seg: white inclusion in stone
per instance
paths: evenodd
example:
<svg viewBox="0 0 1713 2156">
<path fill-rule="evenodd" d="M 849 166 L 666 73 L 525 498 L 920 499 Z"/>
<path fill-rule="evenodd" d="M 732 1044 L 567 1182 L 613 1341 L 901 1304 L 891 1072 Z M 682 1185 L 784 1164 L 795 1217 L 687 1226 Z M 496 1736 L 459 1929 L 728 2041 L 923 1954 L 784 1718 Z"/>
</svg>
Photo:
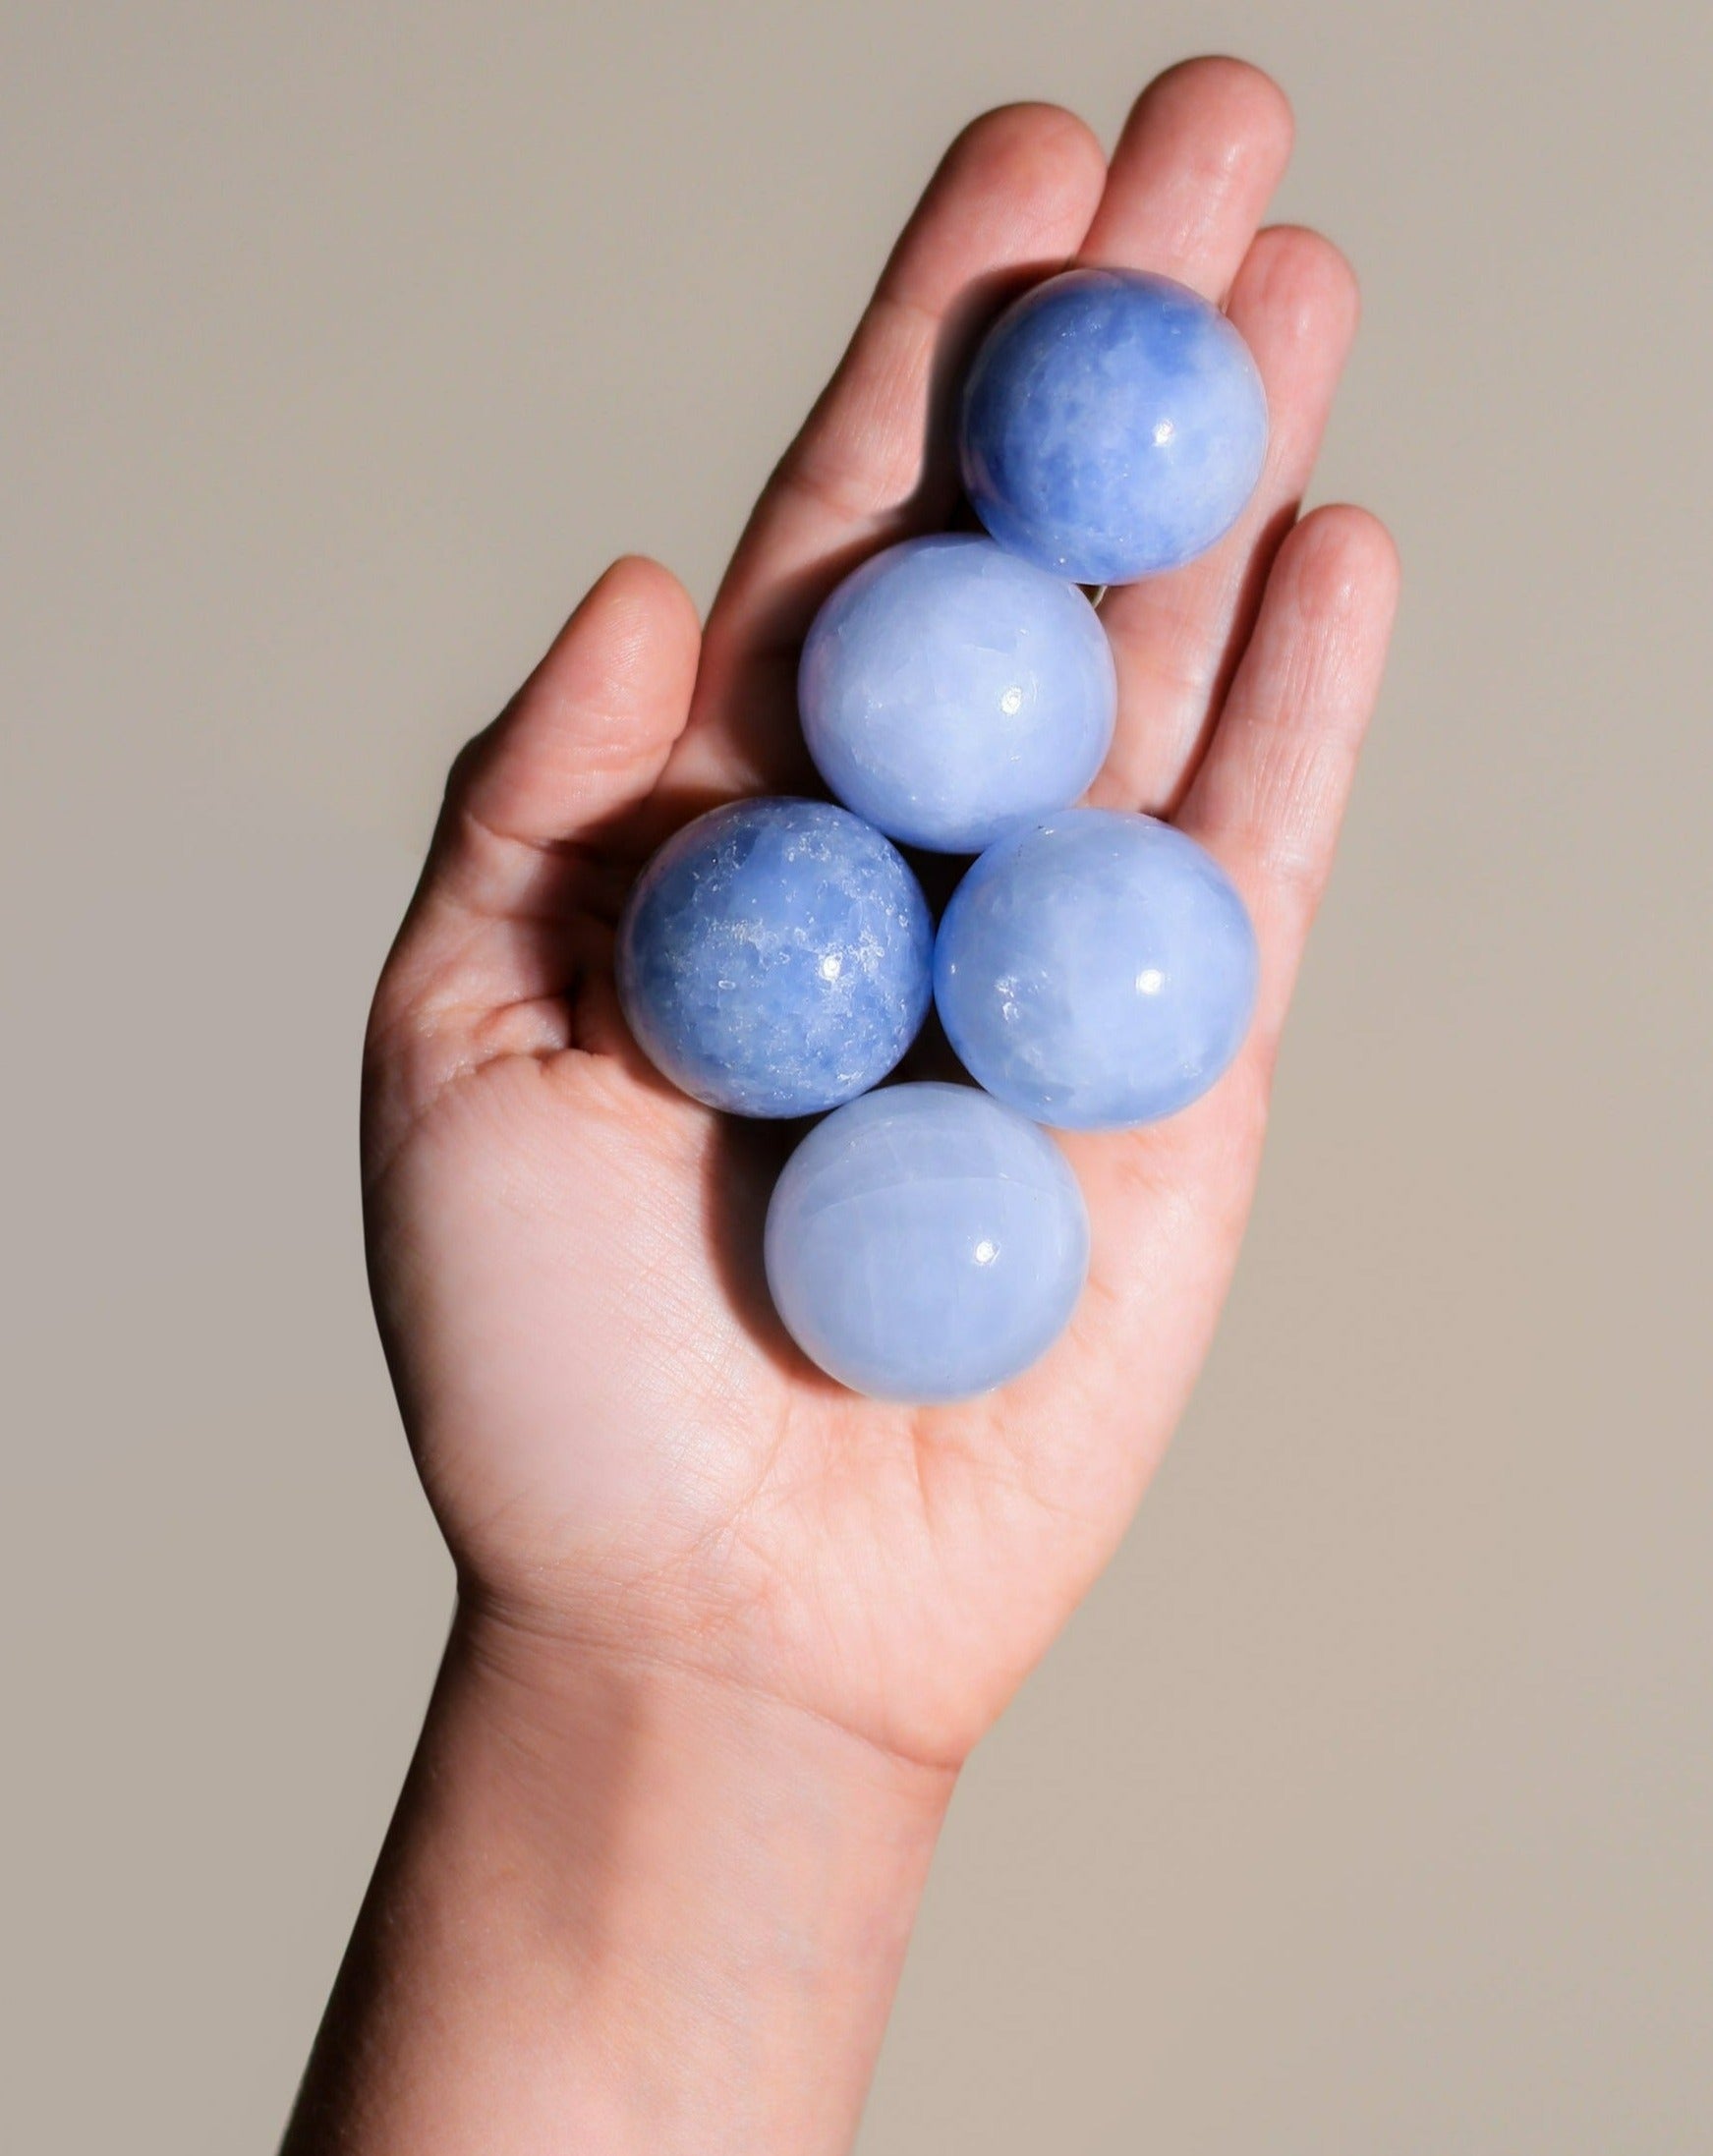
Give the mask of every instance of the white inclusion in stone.
<svg viewBox="0 0 1713 2156">
<path fill-rule="evenodd" d="M 1153 429 L 1152 437 L 1155 444 L 1163 446 L 1171 439 L 1175 431 L 1174 425 L 1170 419 L 1162 419 Z"/>
<path fill-rule="evenodd" d="M 999 1253 L 999 1244 L 991 1238 L 984 1238 L 975 1245 L 973 1254 L 976 1264 L 983 1266 L 992 1265 Z"/>
<path fill-rule="evenodd" d="M 1006 715 L 1014 715 L 1022 707 L 1023 695 L 1020 687 L 1013 685 L 1004 692 L 999 703 L 999 709 Z"/>
<path fill-rule="evenodd" d="M 1136 988 L 1139 993 L 1151 995 L 1159 993 L 1164 984 L 1165 977 L 1163 971 L 1156 967 L 1148 967 L 1136 975 Z"/>
<path fill-rule="evenodd" d="M 835 953 L 828 953 L 822 958 L 819 970 L 823 978 L 829 981 L 836 979 L 841 972 L 841 957 Z"/>
</svg>

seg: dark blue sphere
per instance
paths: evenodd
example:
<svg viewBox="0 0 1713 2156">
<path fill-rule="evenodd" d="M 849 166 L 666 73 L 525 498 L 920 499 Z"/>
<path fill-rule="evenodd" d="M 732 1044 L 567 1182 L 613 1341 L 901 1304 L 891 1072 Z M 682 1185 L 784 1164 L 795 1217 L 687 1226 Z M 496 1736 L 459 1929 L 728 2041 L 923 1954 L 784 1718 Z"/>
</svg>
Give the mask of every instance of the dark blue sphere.
<svg viewBox="0 0 1713 2156">
<path fill-rule="evenodd" d="M 964 391 L 960 451 L 964 483 L 982 523 L 1001 545 L 1043 568 L 1087 585 L 1120 584 L 1180 566 L 1213 545 L 1236 521 L 1260 478 L 1269 434 L 1265 393 L 1243 339 L 1215 306 L 1171 279 L 1132 270 L 1079 268 L 1053 277 L 1025 294 L 999 318 L 980 347 Z"/>
<path fill-rule="evenodd" d="M 842 808 L 806 799 L 737 801 L 710 812 L 680 830 L 649 861 L 620 920 L 615 962 L 619 996 L 630 1028 L 649 1058 L 682 1091 L 713 1106 L 755 1117 L 791 1117 L 823 1111 L 869 1090 L 898 1061 L 922 1025 L 931 997 L 933 921 L 925 897 L 905 861 L 884 836 Z"/>
</svg>

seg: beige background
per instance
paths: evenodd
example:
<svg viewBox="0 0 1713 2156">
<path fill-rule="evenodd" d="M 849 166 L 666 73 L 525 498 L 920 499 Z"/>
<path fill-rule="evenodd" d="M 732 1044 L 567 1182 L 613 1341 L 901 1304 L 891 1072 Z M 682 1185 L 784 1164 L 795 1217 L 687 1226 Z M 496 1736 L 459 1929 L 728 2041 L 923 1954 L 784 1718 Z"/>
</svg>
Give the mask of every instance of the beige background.
<svg viewBox="0 0 1713 2156">
<path fill-rule="evenodd" d="M 1364 274 L 1368 322 L 1318 490 L 1368 498 L 1395 523 L 1409 576 L 1396 668 L 1285 1065 L 1271 1165 L 1232 1310 L 1187 1429 L 1123 1556 L 966 1779 L 931 1893 L 863 2137 L 864 2156 L 1170 2150 L 1176 2156 L 1693 2151 L 1713 2145 L 1713 1736 L 1708 1239 L 1712 17 L 1690 6 L 1011 4 L 887 0 L 860 6 L 122 5 L 8 8 L 0 63 L 4 545 L 5 1412 L 7 2031 L 0 2141 L 16 2150 L 230 2155 L 275 2136 L 410 1747 L 447 1609 L 448 1572 L 410 1476 L 364 1300 L 354 1176 L 354 1063 L 364 1007 L 454 744 L 490 712 L 604 558 L 628 545 L 659 552 L 706 597 L 749 494 L 819 381 L 937 147 L 977 107 L 1026 93 L 1068 101 L 1110 137 L 1136 83 L 1186 50 L 1228 47 L 1271 65 L 1296 100 L 1302 147 L 1281 210 L 1331 228 Z"/>
</svg>

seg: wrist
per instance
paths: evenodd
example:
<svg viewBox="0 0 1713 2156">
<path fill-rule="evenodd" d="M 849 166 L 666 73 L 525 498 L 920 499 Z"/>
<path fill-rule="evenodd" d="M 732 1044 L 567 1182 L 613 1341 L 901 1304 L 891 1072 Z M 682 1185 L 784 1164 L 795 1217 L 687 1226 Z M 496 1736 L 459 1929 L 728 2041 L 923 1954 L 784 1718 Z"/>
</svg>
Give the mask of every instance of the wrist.
<svg viewBox="0 0 1713 2156">
<path fill-rule="evenodd" d="M 468 1601 L 459 1611 L 421 1750 L 360 1933 L 411 1944 L 386 1975 L 384 2009 L 370 2004 L 377 1972 L 349 1966 L 331 2015 L 401 2032 L 397 2073 L 369 2051 L 364 2131 L 331 2144 L 370 2156 L 428 2156 L 477 2145 L 600 2147 L 605 2151 L 844 2150 L 852 2137 L 953 1775 L 902 1759 L 789 1703 L 646 1657 L 578 1651 Z M 313 2071 L 301 2126 L 339 2114 L 340 2059 Z"/>
<path fill-rule="evenodd" d="M 955 1765 L 911 1756 L 737 1673 L 641 1642 L 574 1633 L 552 1620 L 536 1621 L 485 1596 L 462 1590 L 446 1651 L 446 1669 L 466 1683 L 512 1759 L 521 1794 L 533 1786 L 549 1806 L 564 1790 L 559 1779 L 567 1756 L 592 1745 L 641 1744 L 653 1766 L 771 1777 L 778 1772 L 835 1790 L 857 1811 L 941 1819 L 957 1778 Z"/>
<path fill-rule="evenodd" d="M 843 2149 L 854 2129 L 953 1777 L 884 1752 L 867 1740 L 779 1699 L 644 1655 L 574 1654 L 485 1610 L 464 1608 L 451 1646 L 503 1758 L 517 1876 L 533 1879 L 565 2002 L 604 2067 L 580 2084 L 593 2146 Z"/>
</svg>

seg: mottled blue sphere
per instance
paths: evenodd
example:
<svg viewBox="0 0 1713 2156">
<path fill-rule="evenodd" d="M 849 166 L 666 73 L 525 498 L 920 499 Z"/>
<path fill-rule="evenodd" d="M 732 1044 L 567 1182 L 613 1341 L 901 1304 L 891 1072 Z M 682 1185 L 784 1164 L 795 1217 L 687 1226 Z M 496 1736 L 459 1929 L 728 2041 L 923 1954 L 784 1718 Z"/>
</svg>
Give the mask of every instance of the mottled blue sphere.
<svg viewBox="0 0 1713 2156">
<path fill-rule="evenodd" d="M 801 658 L 798 701 L 807 746 L 833 795 L 899 842 L 937 851 L 977 853 L 1017 823 L 1063 808 L 1084 793 L 1106 759 L 1116 711 L 1116 682 L 1111 648 L 1095 610 L 1072 582 L 1042 570 L 976 534 L 906 539 L 865 562 L 836 588 L 815 619 Z"/>
<path fill-rule="evenodd" d="M 1260 478 L 1268 436 L 1266 394 L 1244 340 L 1215 306 L 1171 279 L 1132 270 L 1080 267 L 1056 276 L 1028 291 L 999 318 L 980 347 L 964 391 L 960 446 L 964 484 L 982 522 L 999 544 L 1046 569 L 1083 584 L 1120 584 L 1179 566 L 1212 546 L 1235 522 Z"/>
<path fill-rule="evenodd" d="M 935 963 L 936 999 L 947 1036 L 970 1074 L 996 1097 L 1041 1122 L 1068 1130 L 1124 1127 L 1170 1115 L 1204 1093 L 1229 1064 L 1247 1033 L 1255 1000 L 1259 955 L 1247 911 L 1228 876 L 1206 851 L 1174 827 L 1141 815 L 1078 808 L 999 841 L 970 867 L 941 921 Z"/>
<path fill-rule="evenodd" d="M 633 1035 L 654 1063 L 684 1092 L 710 1106 L 756 1117 L 791 1117 L 824 1110 L 868 1090 L 895 1064 L 918 1032 L 931 998 L 932 916 L 914 875 L 887 839 L 845 810 L 818 801 L 769 798 L 738 801 L 714 809 L 681 829 L 648 862 L 619 922 L 615 964 L 619 997 Z"/>
<path fill-rule="evenodd" d="M 775 1187 L 767 1221 L 765 1251 L 768 1279 L 784 1326 L 814 1362 L 852 1390 L 924 1404 L 977 1395 L 1022 1373 L 1048 1349 L 1070 1319 L 1088 1268 L 1088 1221 L 1080 1190 L 1063 1157 L 1046 1133 L 986 1095 L 961 1085 L 914 1084 L 884 1088 L 830 1114 L 798 1145 Z"/>
</svg>

